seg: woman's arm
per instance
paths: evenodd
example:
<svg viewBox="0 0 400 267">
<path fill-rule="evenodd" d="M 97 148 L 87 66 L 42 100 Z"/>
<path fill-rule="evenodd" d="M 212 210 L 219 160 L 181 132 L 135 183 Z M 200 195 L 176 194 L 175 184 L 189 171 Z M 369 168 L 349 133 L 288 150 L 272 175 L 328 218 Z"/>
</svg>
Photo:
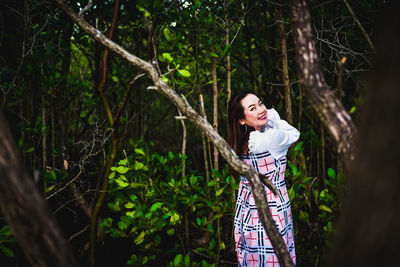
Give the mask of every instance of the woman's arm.
<svg viewBox="0 0 400 267">
<path fill-rule="evenodd" d="M 249 151 L 253 153 L 261 153 L 267 151 L 271 153 L 274 158 L 279 158 L 286 155 L 287 151 L 291 144 L 297 141 L 300 135 L 299 131 L 284 120 L 281 120 L 279 115 L 275 109 L 270 109 L 267 114 L 268 118 L 268 122 L 266 126 L 264 132 L 256 131 L 251 132 L 249 138 Z"/>
</svg>

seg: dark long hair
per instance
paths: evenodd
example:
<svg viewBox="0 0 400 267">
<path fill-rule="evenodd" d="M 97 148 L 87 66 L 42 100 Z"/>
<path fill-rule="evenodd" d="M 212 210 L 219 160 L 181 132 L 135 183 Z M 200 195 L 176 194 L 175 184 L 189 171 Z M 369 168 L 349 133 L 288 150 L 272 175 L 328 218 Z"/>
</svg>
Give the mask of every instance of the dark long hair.
<svg viewBox="0 0 400 267">
<path fill-rule="evenodd" d="M 250 132 L 254 130 L 254 128 L 247 125 L 247 126 L 240 125 L 239 120 L 244 119 L 244 111 L 240 101 L 249 94 L 254 94 L 254 92 L 250 90 L 244 90 L 236 93 L 232 96 L 229 102 L 228 109 L 228 142 L 237 155 L 239 156 L 247 153 L 247 145 Z"/>
</svg>

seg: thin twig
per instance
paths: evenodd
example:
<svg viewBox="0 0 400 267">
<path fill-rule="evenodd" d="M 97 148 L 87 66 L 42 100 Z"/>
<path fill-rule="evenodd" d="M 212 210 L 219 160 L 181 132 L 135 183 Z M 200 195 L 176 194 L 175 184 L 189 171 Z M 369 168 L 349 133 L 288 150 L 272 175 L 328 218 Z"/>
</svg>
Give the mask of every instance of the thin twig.
<svg viewBox="0 0 400 267">
<path fill-rule="evenodd" d="M 347 0 L 343 0 L 348 10 L 352 16 L 352 17 L 366 39 L 370 47 L 373 51 L 374 52 L 376 52 L 375 48 L 369 36 L 360 22 L 355 14 L 353 10 L 349 4 Z"/>
<path fill-rule="evenodd" d="M 92 6 L 93 2 L 93 0 L 88 0 L 88 4 L 82 9 L 79 11 L 78 16 L 82 17 Z"/>
</svg>

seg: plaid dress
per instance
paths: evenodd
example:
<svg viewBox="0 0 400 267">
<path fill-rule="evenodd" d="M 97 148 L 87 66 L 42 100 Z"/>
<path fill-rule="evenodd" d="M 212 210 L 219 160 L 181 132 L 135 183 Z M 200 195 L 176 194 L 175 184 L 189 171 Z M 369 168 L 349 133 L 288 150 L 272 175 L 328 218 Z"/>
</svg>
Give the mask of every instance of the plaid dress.
<svg viewBox="0 0 400 267">
<path fill-rule="evenodd" d="M 276 255 L 269 239 L 259 218 L 257 209 L 249 183 L 245 177 L 241 177 L 236 205 L 236 209 L 234 221 L 235 244 L 239 266 L 267 266 L 276 267 L 280 266 Z M 270 211 L 276 225 L 287 247 L 292 260 L 296 264 L 292 214 L 288 194 L 284 177 L 287 162 L 286 155 L 276 159 L 268 152 L 255 154 L 251 153 L 242 157 L 242 160 L 246 163 L 253 166 L 257 172 L 266 175 L 269 180 L 273 182 L 280 194 L 276 195 L 264 185 Z"/>
</svg>

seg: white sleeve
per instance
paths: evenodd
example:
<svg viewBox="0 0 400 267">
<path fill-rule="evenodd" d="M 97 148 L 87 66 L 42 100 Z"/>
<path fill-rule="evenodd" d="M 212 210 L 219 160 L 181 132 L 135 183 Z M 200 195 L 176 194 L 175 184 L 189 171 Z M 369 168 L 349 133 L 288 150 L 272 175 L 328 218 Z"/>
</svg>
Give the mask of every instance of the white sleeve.
<svg viewBox="0 0 400 267">
<path fill-rule="evenodd" d="M 278 159 L 283 156 L 287 154 L 288 149 L 290 145 L 297 141 L 300 135 L 299 131 L 284 120 L 281 120 L 279 115 L 275 109 L 270 109 L 267 114 L 268 118 L 268 123 L 267 123 L 265 132 L 253 131 L 255 132 L 250 133 L 249 142 L 249 151 L 253 153 L 261 153 L 267 151 L 269 151 L 274 158 Z"/>
</svg>

